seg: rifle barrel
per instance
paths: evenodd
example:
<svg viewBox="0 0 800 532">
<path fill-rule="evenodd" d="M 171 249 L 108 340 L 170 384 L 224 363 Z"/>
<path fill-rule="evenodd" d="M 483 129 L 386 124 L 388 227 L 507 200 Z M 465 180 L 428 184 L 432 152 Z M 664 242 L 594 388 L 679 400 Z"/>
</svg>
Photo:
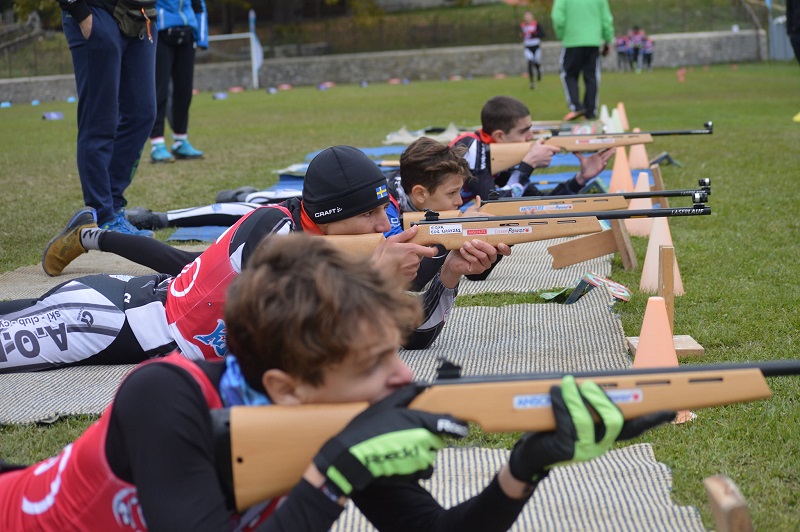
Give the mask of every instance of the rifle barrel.
<svg viewBox="0 0 800 532">
<path fill-rule="evenodd" d="M 603 137 L 612 137 L 616 135 L 621 136 L 627 136 L 635 134 L 648 134 L 652 136 L 692 135 L 707 134 L 713 134 L 713 123 L 709 121 L 704 124 L 704 129 L 684 130 L 645 131 L 633 133 L 610 133 L 602 134 Z M 557 135 L 561 137 L 585 137 L 600 136 L 600 134 L 577 134 Z"/>
<path fill-rule="evenodd" d="M 422 386 L 459 384 L 537 380 L 561 379 L 564 375 L 572 375 L 576 378 L 584 378 L 607 377 L 635 375 L 651 375 L 675 373 L 706 372 L 711 373 L 730 370 L 759 369 L 764 377 L 770 377 L 800 375 L 800 359 L 788 359 L 784 360 L 763 362 L 727 363 L 704 365 L 694 365 L 690 364 L 674 367 L 594 371 L 580 372 L 511 374 L 471 376 L 438 379 L 428 383 L 421 383 Z"/>
<path fill-rule="evenodd" d="M 671 130 L 663 131 L 649 132 L 651 136 L 683 135 L 711 134 L 713 134 L 713 124 L 710 120 L 709 122 L 704 123 L 705 129 L 691 130 Z"/>
<path fill-rule="evenodd" d="M 707 215 L 711 215 L 711 207 L 703 205 L 684 208 L 667 208 L 632 210 L 585 212 L 572 213 L 568 215 L 564 214 L 525 215 L 515 216 L 475 216 L 452 218 L 425 218 L 411 225 L 441 224 L 445 223 L 462 224 L 470 222 L 505 222 L 516 222 L 533 221 L 545 219 L 552 219 L 586 217 L 595 217 L 600 220 L 607 219 L 625 219 L 632 218 Z"/>
<path fill-rule="evenodd" d="M 482 200 L 481 204 L 509 202 L 539 201 L 580 199 L 588 197 L 594 198 L 615 197 L 623 197 L 627 199 L 658 197 L 677 197 L 692 196 L 696 193 L 710 193 L 710 186 L 702 189 L 666 190 L 656 191 L 630 192 L 608 193 L 589 194 L 537 196 L 504 197 L 493 199 Z"/>
</svg>

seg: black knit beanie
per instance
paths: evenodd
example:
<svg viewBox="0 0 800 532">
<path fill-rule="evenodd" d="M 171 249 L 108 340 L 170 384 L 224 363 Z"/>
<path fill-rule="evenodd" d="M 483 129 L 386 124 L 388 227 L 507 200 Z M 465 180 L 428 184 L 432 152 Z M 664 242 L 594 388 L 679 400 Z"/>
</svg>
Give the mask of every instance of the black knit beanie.
<svg viewBox="0 0 800 532">
<path fill-rule="evenodd" d="M 315 223 L 329 223 L 359 215 L 389 202 L 386 178 L 376 163 L 356 148 L 348 146 L 335 146 L 322 151 L 309 163 L 304 180 L 302 194 L 304 209 Z"/>
</svg>

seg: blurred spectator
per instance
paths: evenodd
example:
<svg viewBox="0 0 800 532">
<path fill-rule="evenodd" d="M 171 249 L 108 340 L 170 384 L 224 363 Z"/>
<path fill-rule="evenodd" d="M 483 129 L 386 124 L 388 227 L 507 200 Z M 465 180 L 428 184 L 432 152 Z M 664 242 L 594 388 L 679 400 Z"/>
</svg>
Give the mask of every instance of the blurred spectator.
<svg viewBox="0 0 800 532">
<path fill-rule="evenodd" d="M 540 50 L 541 39 L 545 36 L 545 32 L 534 16 L 531 11 L 526 11 L 520 24 L 520 31 L 523 41 L 524 53 L 527 63 L 530 85 L 531 90 L 535 88 L 534 69 L 536 70 L 536 80 L 541 81 L 541 48 Z"/>
</svg>

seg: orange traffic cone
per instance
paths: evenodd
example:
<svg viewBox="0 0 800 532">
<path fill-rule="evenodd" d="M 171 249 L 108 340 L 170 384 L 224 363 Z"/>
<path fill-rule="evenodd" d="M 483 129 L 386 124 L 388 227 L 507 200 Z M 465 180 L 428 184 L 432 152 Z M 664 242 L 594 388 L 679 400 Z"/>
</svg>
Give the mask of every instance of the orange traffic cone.
<svg viewBox="0 0 800 532">
<path fill-rule="evenodd" d="M 672 332 L 664 298 L 660 297 L 650 297 L 646 307 L 634 360 L 633 367 L 637 369 L 650 368 L 677 367 L 678 363 Z M 673 423 L 679 424 L 696 419 L 696 414 L 688 410 L 679 411 Z"/>
<path fill-rule="evenodd" d="M 637 144 L 630 147 L 629 156 L 629 162 L 631 170 L 645 170 L 650 167 L 648 155 L 644 144 Z M 640 132 L 640 128 L 634 128 L 632 132 L 636 133 Z"/>
<path fill-rule="evenodd" d="M 624 131 L 629 131 L 629 125 L 624 104 L 622 102 L 618 102 L 617 106 L 617 110 L 619 115 L 621 125 Z"/>
<path fill-rule="evenodd" d="M 644 217 L 642 218 L 629 218 L 623 220 L 629 235 L 645 237 L 650 235 L 653 222 L 653 218 Z M 653 208 L 652 198 L 632 198 L 629 203 L 628 210 L 644 210 Z M 648 173 L 644 172 L 640 172 L 634 190 L 636 192 L 649 192 L 650 188 L 649 181 L 650 177 Z"/>
<path fill-rule="evenodd" d="M 612 174 L 609 187 L 609 192 L 613 193 L 624 192 L 633 192 L 634 186 L 629 165 L 624 147 L 617 147 L 612 170 Z"/>
<path fill-rule="evenodd" d="M 658 277 L 660 246 L 673 246 L 667 218 L 664 217 L 652 218 L 652 226 L 645 258 L 642 270 L 642 275 L 640 283 L 640 291 L 648 293 L 657 293 L 659 284 Z M 677 258 L 674 261 L 674 295 L 684 295 L 684 290 L 677 262 Z"/>
</svg>

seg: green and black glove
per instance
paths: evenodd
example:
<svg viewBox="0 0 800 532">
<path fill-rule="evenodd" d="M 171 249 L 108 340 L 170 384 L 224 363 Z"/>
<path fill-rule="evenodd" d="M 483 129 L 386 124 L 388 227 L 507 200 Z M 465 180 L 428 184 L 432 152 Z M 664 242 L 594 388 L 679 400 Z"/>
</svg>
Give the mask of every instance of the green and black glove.
<svg viewBox="0 0 800 532">
<path fill-rule="evenodd" d="M 526 483 L 541 479 L 552 466 L 590 460 L 607 452 L 615 442 L 635 438 L 650 429 L 673 420 L 677 413 L 673 411 L 660 411 L 625 421 L 622 413 L 597 384 L 587 380 L 579 388 L 573 376 L 565 376 L 560 387 L 554 385 L 550 391 L 552 406 L 556 422 L 556 430 L 552 432 L 526 433 L 516 442 L 509 459 L 509 468 L 513 477 Z M 596 424 L 592 416 L 592 408 L 601 420 Z"/>
<path fill-rule="evenodd" d="M 330 439 L 312 460 L 320 472 L 327 477 L 326 487 L 340 495 L 348 496 L 355 490 L 362 490 L 378 478 L 403 478 L 418 479 L 431 478 L 437 451 L 444 446 L 442 434 L 462 439 L 469 432 L 467 423 L 448 415 L 431 413 L 405 408 L 420 391 L 415 385 L 410 384 L 371 406 L 352 420 L 338 435 Z"/>
</svg>

